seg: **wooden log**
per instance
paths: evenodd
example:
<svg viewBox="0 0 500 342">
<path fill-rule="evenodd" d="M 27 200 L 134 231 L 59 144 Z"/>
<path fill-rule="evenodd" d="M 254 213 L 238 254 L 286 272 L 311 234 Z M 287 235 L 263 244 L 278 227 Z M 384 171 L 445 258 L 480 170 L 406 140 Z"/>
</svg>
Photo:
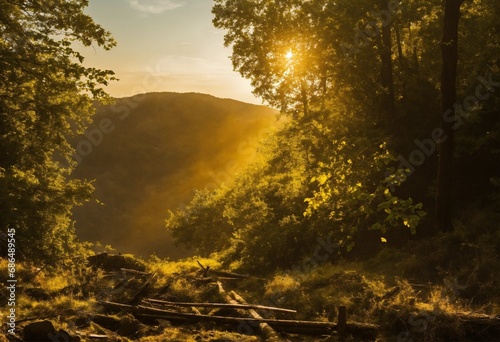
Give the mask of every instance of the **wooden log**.
<svg viewBox="0 0 500 342">
<path fill-rule="evenodd" d="M 131 305 L 119 303 L 100 300 L 97 302 L 103 306 L 122 310 L 131 312 L 136 307 Z"/>
<path fill-rule="evenodd" d="M 141 302 L 142 298 L 145 294 L 150 288 L 152 284 L 152 281 L 154 277 L 155 273 L 151 274 L 148 279 L 141 288 L 134 296 L 130 301 L 129 303 L 133 305 L 138 304 Z"/>
<path fill-rule="evenodd" d="M 237 302 L 227 294 L 220 281 L 217 281 L 216 283 L 218 287 L 219 293 L 225 300 L 227 303 L 234 306 L 235 305 L 239 305 L 239 303 Z M 236 310 L 240 315 L 244 317 L 246 314 L 246 312 L 244 310 L 240 309 L 236 309 Z"/>
<path fill-rule="evenodd" d="M 118 309 L 134 313 L 136 315 L 171 320 L 181 320 L 190 322 L 211 321 L 221 324 L 236 324 L 247 323 L 252 326 L 256 326 L 261 323 L 267 323 L 274 329 L 281 332 L 316 335 L 330 335 L 337 327 L 337 323 L 312 321 L 292 320 L 264 319 L 229 317 L 219 316 L 199 315 L 188 313 L 184 313 L 141 306 L 133 306 L 125 304 L 102 301 L 99 301 L 101 305 Z M 362 323 L 347 323 L 346 332 L 355 335 L 370 336 L 377 332 L 380 327 L 378 325 Z"/>
<path fill-rule="evenodd" d="M 158 304 L 162 304 L 168 306 L 193 307 L 202 307 L 223 308 L 246 309 L 254 309 L 268 311 L 273 311 L 287 313 L 297 313 L 297 311 L 295 310 L 273 307 L 251 304 L 245 304 L 237 303 L 233 304 L 223 303 L 201 303 L 179 302 L 175 302 L 159 300 L 155 299 L 147 298 L 145 300 L 151 303 Z"/>
<path fill-rule="evenodd" d="M 230 272 L 220 271 L 211 270 L 211 273 L 213 273 L 217 275 L 218 276 L 225 276 L 235 278 L 242 279 L 255 278 L 251 276 L 250 275 L 234 273 Z"/>
<path fill-rule="evenodd" d="M 76 331 L 76 334 L 83 337 L 91 339 L 97 339 L 108 340 L 110 337 L 106 335 L 94 334 L 89 334 L 85 332 Z"/>
<path fill-rule="evenodd" d="M 242 324 L 254 327 L 258 325 L 259 321 L 252 318 L 238 318 L 232 317 L 210 316 L 201 316 L 192 314 L 200 319 L 196 320 L 188 317 L 171 317 L 163 315 L 140 313 L 136 313 L 135 316 L 151 319 L 158 319 L 170 321 L 175 321 L 179 323 L 191 324 L 206 321 L 210 321 L 217 324 L 230 325 L 237 329 Z M 317 326 L 287 325 L 283 325 L 279 323 L 271 324 L 273 328 L 277 331 L 289 334 L 296 334 L 316 336 L 327 335 L 332 333 L 333 329 L 329 327 Z M 213 319 L 207 319 L 209 318 L 215 318 Z"/>
<path fill-rule="evenodd" d="M 274 328 L 278 327 L 277 331 L 284 331 L 294 333 L 330 334 L 337 324 L 329 322 L 303 321 L 297 320 L 258 319 L 243 317 L 232 317 L 218 316 L 200 315 L 189 313 L 182 313 L 175 311 L 165 310 L 142 306 L 135 306 L 124 304 L 104 301 L 100 301 L 101 305 L 133 313 L 137 315 L 159 318 L 169 320 L 181 320 L 193 322 L 206 321 L 211 321 L 222 324 L 238 324 L 246 322 L 253 326 L 257 326 L 262 322 L 267 323 Z"/>
<path fill-rule="evenodd" d="M 132 269 L 122 268 L 120 268 L 120 271 L 127 273 L 135 274 L 136 275 L 141 275 L 148 276 L 151 274 L 149 273 Z"/>
<path fill-rule="evenodd" d="M 259 323 L 259 327 L 262 332 L 263 332 L 265 340 L 268 341 L 278 341 L 280 340 L 279 336 L 275 330 L 267 323 Z M 230 291 L 230 295 L 237 301 L 241 304 L 248 305 L 248 303 L 238 294 L 234 291 Z M 262 320 L 264 318 L 258 314 L 255 310 L 251 309 L 247 310 L 254 319 Z"/>
<path fill-rule="evenodd" d="M 197 308 L 193 306 L 194 307 L 190 307 L 193 312 L 198 315 L 202 315 L 202 313 Z"/>
<path fill-rule="evenodd" d="M 242 323 L 247 323 L 251 326 L 257 326 L 261 323 L 267 323 L 276 330 L 291 333 L 296 333 L 317 335 L 330 334 L 335 329 L 336 324 L 328 322 L 302 321 L 294 320 L 260 319 L 244 317 L 239 318 L 235 317 L 217 316 L 199 315 L 188 313 L 181 313 L 171 311 L 167 312 L 163 310 L 148 308 L 144 310 L 141 308 L 133 312 L 140 316 L 152 317 L 169 320 L 182 320 L 191 322 L 210 321 L 221 324 L 229 324 L 238 325 Z"/>
<path fill-rule="evenodd" d="M 210 270 L 210 266 L 205 267 L 197 260 L 198 265 L 201 267 L 204 272 L 202 277 L 208 277 L 208 275 L 209 271 L 214 274 L 218 276 L 225 276 L 227 277 L 240 279 L 253 278 L 252 276 L 244 274 L 232 273 L 233 272 L 218 271 L 211 269 Z"/>
<path fill-rule="evenodd" d="M 381 297 L 382 300 L 385 300 L 390 298 L 399 293 L 401 290 L 399 286 L 397 286 L 393 288 L 388 292 Z"/>
<path fill-rule="evenodd" d="M 135 306 L 137 307 L 122 304 L 118 304 L 118 308 L 128 311 L 142 313 L 140 312 L 155 314 L 165 314 L 165 316 L 179 317 L 192 318 L 201 318 L 205 320 L 209 320 L 213 318 L 218 319 L 228 319 L 228 321 L 236 321 L 263 322 L 272 324 L 287 325 L 291 326 L 295 324 L 313 327 L 336 327 L 336 323 L 327 322 L 311 321 L 291 320 L 269 319 L 262 318 L 258 319 L 243 317 L 210 316 L 206 315 L 199 316 L 199 315 L 188 313 L 180 313 L 180 312 L 142 306 Z M 109 303 L 114 305 L 118 303 L 116 303 Z"/>
</svg>

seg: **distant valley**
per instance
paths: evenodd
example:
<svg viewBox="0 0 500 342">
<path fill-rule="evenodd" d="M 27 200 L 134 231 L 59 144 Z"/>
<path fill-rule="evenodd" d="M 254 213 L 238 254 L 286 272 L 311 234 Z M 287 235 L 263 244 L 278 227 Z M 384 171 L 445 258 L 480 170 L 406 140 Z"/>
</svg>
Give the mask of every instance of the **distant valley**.
<svg viewBox="0 0 500 342">
<path fill-rule="evenodd" d="M 188 203 L 197 188 L 215 187 L 228 180 L 252 160 L 258 142 L 276 123 L 275 111 L 266 107 L 195 93 L 151 93 L 118 100 L 112 105 L 98 106 L 94 121 L 85 134 L 76 138 L 74 144 L 77 151 L 74 157 L 79 163 L 74 173 L 77 178 L 95 179 L 95 192 L 92 200 L 83 206 L 74 209 L 74 217 L 78 236 L 85 240 L 111 245 L 119 251 L 146 256 L 152 254 L 173 259 L 186 256 L 189 252 L 175 247 L 164 226 L 167 210 L 175 210 Z"/>
</svg>

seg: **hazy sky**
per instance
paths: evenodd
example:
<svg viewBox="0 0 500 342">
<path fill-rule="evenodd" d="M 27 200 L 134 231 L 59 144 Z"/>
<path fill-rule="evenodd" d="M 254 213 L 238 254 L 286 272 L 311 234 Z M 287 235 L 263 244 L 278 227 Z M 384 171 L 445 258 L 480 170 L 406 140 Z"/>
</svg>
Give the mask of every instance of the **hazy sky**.
<svg viewBox="0 0 500 342">
<path fill-rule="evenodd" d="M 92 16 L 95 21 L 111 32 L 119 45 L 110 51 L 104 51 L 98 48 L 85 50 L 86 63 L 104 69 L 113 69 L 120 80 L 108 87 L 108 91 L 112 96 L 119 97 L 154 91 L 196 92 L 211 94 L 220 97 L 237 99 L 242 101 L 261 104 L 261 101 L 252 95 L 249 81 L 242 78 L 238 73 L 233 71 L 229 56 L 232 50 L 223 46 L 223 31 L 214 28 L 212 24 L 212 0 L 90 0 L 90 4 L 86 12 Z"/>
</svg>

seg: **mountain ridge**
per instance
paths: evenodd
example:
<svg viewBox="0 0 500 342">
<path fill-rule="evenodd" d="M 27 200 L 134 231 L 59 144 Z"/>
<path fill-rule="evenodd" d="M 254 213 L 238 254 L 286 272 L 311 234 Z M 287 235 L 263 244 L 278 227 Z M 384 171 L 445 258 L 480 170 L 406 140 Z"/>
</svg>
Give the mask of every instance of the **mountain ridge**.
<svg viewBox="0 0 500 342">
<path fill-rule="evenodd" d="M 175 248 L 164 227 L 167 210 L 174 210 L 188 203 L 193 194 L 194 189 L 217 186 L 231 179 L 232 175 L 250 162 L 257 144 L 276 122 L 276 111 L 261 105 L 249 104 L 234 99 L 222 99 L 211 95 L 195 93 L 154 92 L 117 99 L 114 104 L 97 106 L 94 122 L 86 132 L 75 140 L 74 145 L 77 150 L 78 165 L 74 173 L 77 178 L 95 179 L 96 190 L 92 201 L 74 210 L 77 233 L 82 239 L 110 244 L 122 251 L 145 255 L 154 253 L 160 256 L 174 257 L 188 255 L 185 251 Z"/>
</svg>

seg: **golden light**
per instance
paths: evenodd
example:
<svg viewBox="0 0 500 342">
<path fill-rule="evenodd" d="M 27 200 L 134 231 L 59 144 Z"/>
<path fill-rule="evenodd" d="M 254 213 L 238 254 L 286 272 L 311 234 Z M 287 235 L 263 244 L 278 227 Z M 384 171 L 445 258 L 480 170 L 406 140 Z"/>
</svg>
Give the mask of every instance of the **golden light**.
<svg viewBox="0 0 500 342">
<path fill-rule="evenodd" d="M 290 61 L 293 59 L 293 55 L 294 56 L 292 51 L 290 50 L 285 54 L 285 58 L 289 61 Z"/>
</svg>

